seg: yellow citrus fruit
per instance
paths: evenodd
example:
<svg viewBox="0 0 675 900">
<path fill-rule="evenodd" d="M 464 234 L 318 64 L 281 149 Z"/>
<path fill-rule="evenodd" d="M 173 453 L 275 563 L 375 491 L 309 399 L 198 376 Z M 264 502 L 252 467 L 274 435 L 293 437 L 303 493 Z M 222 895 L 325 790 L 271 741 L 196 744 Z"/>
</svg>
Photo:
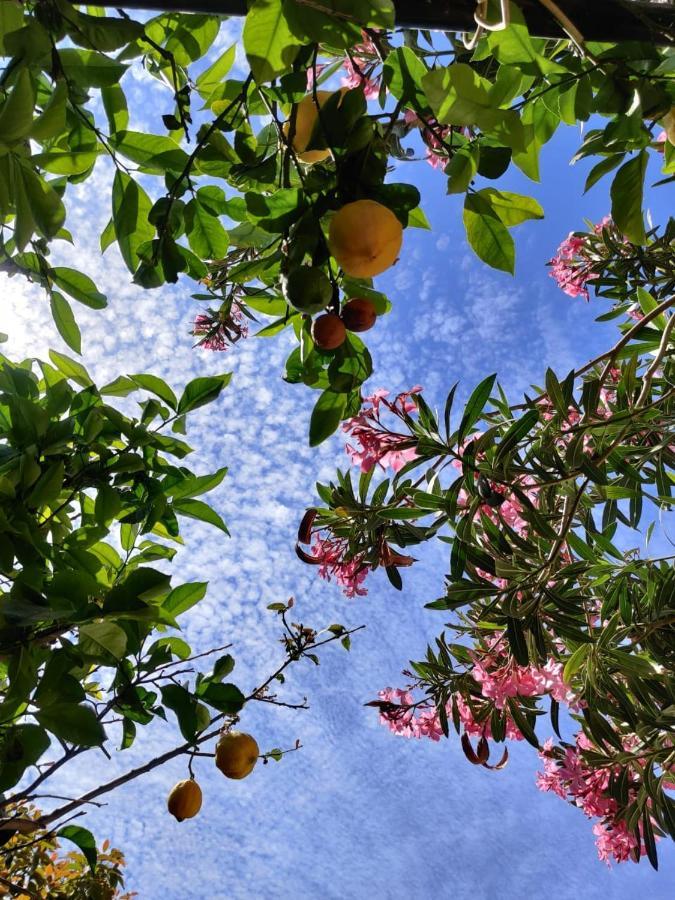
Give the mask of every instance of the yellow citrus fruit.
<svg viewBox="0 0 675 900">
<path fill-rule="evenodd" d="M 378 202 L 366 199 L 348 203 L 337 211 L 331 221 L 329 231 L 329 247 L 331 253 L 347 275 L 366 278 L 379 275 L 395 263 L 402 247 L 402 225 L 392 211 Z"/>
<path fill-rule="evenodd" d="M 236 731 L 232 731 L 221 736 L 217 744 L 215 759 L 217 768 L 227 777 L 233 779 L 242 779 L 248 776 L 255 766 L 259 756 L 259 748 L 257 743 L 251 735 Z"/>
<path fill-rule="evenodd" d="M 303 98 L 297 106 L 293 148 L 301 161 L 310 164 L 322 161 L 330 157 L 331 153 L 328 148 L 307 151 L 306 148 L 310 141 L 318 116 L 318 111 L 314 96 L 310 94 Z M 331 96 L 333 92 L 316 90 L 319 107 L 322 107 Z M 288 136 L 290 123 L 286 122 L 283 127 L 284 134 Z"/>
<path fill-rule="evenodd" d="M 675 106 L 673 106 L 660 122 L 665 131 L 668 141 L 675 146 Z"/>
<path fill-rule="evenodd" d="M 167 804 L 169 812 L 180 822 L 186 819 L 194 817 L 200 811 L 202 804 L 202 792 L 197 782 L 193 779 L 179 781 L 172 789 L 169 795 Z"/>
</svg>

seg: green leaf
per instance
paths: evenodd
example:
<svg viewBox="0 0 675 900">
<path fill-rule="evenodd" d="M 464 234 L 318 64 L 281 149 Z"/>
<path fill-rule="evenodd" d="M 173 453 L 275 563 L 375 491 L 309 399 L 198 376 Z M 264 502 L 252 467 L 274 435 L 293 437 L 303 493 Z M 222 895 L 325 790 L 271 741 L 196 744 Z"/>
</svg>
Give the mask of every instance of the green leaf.
<svg viewBox="0 0 675 900">
<path fill-rule="evenodd" d="M 107 484 L 100 484 L 95 502 L 94 515 L 97 522 L 102 525 L 108 524 L 117 514 L 120 510 L 121 506 L 121 502 L 118 493 L 114 488 Z"/>
<path fill-rule="evenodd" d="M 15 81 L 6 100 L 0 109 L 0 141 L 6 145 L 11 145 L 24 140 L 29 133 L 33 124 L 33 112 L 35 104 L 35 89 L 31 75 L 27 68 L 22 67 L 18 71 Z"/>
<path fill-rule="evenodd" d="M 517 445 L 530 431 L 539 419 L 539 413 L 535 408 L 527 411 L 511 425 L 499 444 L 497 451 L 496 458 L 497 463 L 501 462 Z"/>
<path fill-rule="evenodd" d="M 56 351 L 49 349 L 49 355 L 51 360 L 58 370 L 68 378 L 85 388 L 93 386 L 93 382 L 85 368 L 81 364 L 67 356 Z"/>
<path fill-rule="evenodd" d="M 19 782 L 27 768 L 37 763 L 50 746 L 50 739 L 46 732 L 35 724 L 27 723 L 13 726 L 5 725 L 2 743 L 0 745 L 0 791 L 5 792 Z"/>
<path fill-rule="evenodd" d="M 396 99 L 413 108 L 421 111 L 427 108 L 427 102 L 422 86 L 422 81 L 428 71 L 427 67 L 410 47 L 404 46 L 395 48 L 387 57 L 383 69 L 384 80 L 390 91 Z"/>
<path fill-rule="evenodd" d="M 41 475 L 27 498 L 26 502 L 29 507 L 37 507 L 53 503 L 59 496 L 63 487 L 65 468 L 63 460 L 59 460 L 50 465 Z"/>
<path fill-rule="evenodd" d="M 218 528 L 226 534 L 230 535 L 225 523 L 221 516 L 207 504 L 202 501 L 194 499 L 185 499 L 177 501 L 173 505 L 174 511 L 178 514 L 211 524 Z"/>
<path fill-rule="evenodd" d="M 503 224 L 510 228 L 527 220 L 544 218 L 544 212 L 541 206 L 534 198 L 506 191 L 499 190 L 492 188 L 487 188 L 477 192 L 486 199 Z"/>
<path fill-rule="evenodd" d="M 114 84 L 101 89 L 101 97 L 108 120 L 110 133 L 114 134 L 118 132 L 124 131 L 128 128 L 129 120 L 129 116 L 125 93 L 118 84 Z"/>
<path fill-rule="evenodd" d="M 67 77 L 81 87 L 86 88 L 92 87 L 99 88 L 118 84 L 128 67 L 111 59 L 103 54 L 93 50 L 59 48 L 59 60 Z"/>
<path fill-rule="evenodd" d="M 167 495 L 177 500 L 184 498 L 190 498 L 211 491 L 221 483 L 228 471 L 228 467 L 222 467 L 215 472 L 207 475 L 199 476 L 189 476 L 174 484 L 165 483 L 163 486 Z"/>
<path fill-rule="evenodd" d="M 97 852 L 95 839 L 91 832 L 81 826 L 67 825 L 56 832 L 56 837 L 68 840 L 75 844 L 82 852 L 89 864 L 92 872 L 95 872 L 97 863 Z"/>
<path fill-rule="evenodd" d="M 198 729 L 198 705 L 196 699 L 183 687 L 177 684 L 169 684 L 161 688 L 162 700 L 164 704 L 176 714 L 181 732 L 187 741 L 193 739 Z"/>
<path fill-rule="evenodd" d="M 466 194 L 463 218 L 469 244 L 479 258 L 494 268 L 514 274 L 515 262 L 515 244 L 506 227 L 485 198 L 479 194 Z"/>
<path fill-rule="evenodd" d="M 243 45 L 249 65 L 256 81 L 260 83 L 270 81 L 290 71 L 301 45 L 301 41 L 292 33 L 284 14 L 282 0 L 254 0 L 246 17 L 243 32 Z"/>
<path fill-rule="evenodd" d="M 311 416 L 309 434 L 309 443 L 311 447 L 317 446 L 334 433 L 338 426 L 346 406 L 348 394 L 336 393 L 329 389 L 322 393 L 313 409 Z"/>
<path fill-rule="evenodd" d="M 173 589 L 166 598 L 162 604 L 162 608 L 175 618 L 176 618 L 196 604 L 205 596 L 208 585 L 208 582 L 196 582 L 181 585 Z"/>
<path fill-rule="evenodd" d="M 465 193 L 477 173 L 479 157 L 479 143 L 473 143 L 458 150 L 453 156 L 447 168 L 448 180 L 448 193 Z"/>
<path fill-rule="evenodd" d="M 111 143 L 117 151 L 142 167 L 144 171 L 160 174 L 170 171 L 180 172 L 184 170 L 188 163 L 188 156 L 171 137 L 131 131 L 120 131 L 111 137 Z"/>
<path fill-rule="evenodd" d="M 139 387 L 152 393 L 161 398 L 171 409 L 176 410 L 178 403 L 177 399 L 173 391 L 170 387 L 164 380 L 157 376 L 152 374 L 144 374 L 142 373 L 129 376 L 134 383 Z"/>
<path fill-rule="evenodd" d="M 235 60 L 237 44 L 233 44 L 227 49 L 216 59 L 214 63 L 201 73 L 196 80 L 196 88 L 202 99 L 207 100 L 213 92 L 224 80 Z"/>
<path fill-rule="evenodd" d="M 227 373 L 219 376 L 205 376 L 194 379 L 186 386 L 178 404 L 177 413 L 185 413 L 210 403 L 218 397 L 222 391 L 229 383 L 231 379 L 231 374 Z"/>
<path fill-rule="evenodd" d="M 102 622 L 80 627 L 78 648 L 84 655 L 101 663 L 110 665 L 112 660 L 120 660 L 124 658 L 127 646 L 127 635 L 121 627 L 113 622 Z"/>
<path fill-rule="evenodd" d="M 243 708 L 245 701 L 245 696 L 236 685 L 229 683 L 223 684 L 211 681 L 207 683 L 206 687 L 202 690 L 198 691 L 200 698 L 219 711 L 229 715 L 235 715 Z"/>
<path fill-rule="evenodd" d="M 50 294 L 50 306 L 53 319 L 59 333 L 68 346 L 77 353 L 81 354 L 81 335 L 80 330 L 76 322 L 70 305 L 63 295 L 53 290 Z"/>
<path fill-rule="evenodd" d="M 283 7 L 292 32 L 304 43 L 324 43 L 331 47 L 343 49 L 352 47 L 362 39 L 362 30 L 366 28 L 393 30 L 395 23 L 395 12 L 393 0 L 324 0 L 308 3 L 304 0 L 283 0 Z"/>
<path fill-rule="evenodd" d="M 648 161 L 648 151 L 642 150 L 639 154 L 622 165 L 613 180 L 610 191 L 612 203 L 611 208 L 611 215 L 617 227 L 631 243 L 638 245 L 645 245 L 646 239 L 642 207 L 645 175 Z"/>
<path fill-rule="evenodd" d="M 88 172 L 96 162 L 98 155 L 98 149 L 92 150 L 79 150 L 75 151 L 54 149 L 33 156 L 32 161 L 36 166 L 52 174 L 71 176 Z"/>
<path fill-rule="evenodd" d="M 106 739 L 105 732 L 93 709 L 88 706 L 66 703 L 55 703 L 35 713 L 35 717 L 42 726 L 57 737 L 78 746 L 91 747 L 101 745 Z"/>
<path fill-rule="evenodd" d="M 118 170 L 113 181 L 112 202 L 112 215 L 115 232 L 121 254 L 129 270 L 135 274 L 140 262 L 138 251 L 139 247 L 154 237 L 155 231 L 149 220 L 152 203 L 147 194 L 139 184 L 127 174 Z"/>
<path fill-rule="evenodd" d="M 201 258 L 207 260 L 220 260 L 226 255 L 229 244 L 228 234 L 218 219 L 204 208 L 198 200 L 192 199 L 185 208 L 186 232 L 191 249 Z"/>
<path fill-rule="evenodd" d="M 480 418 L 483 412 L 485 406 L 489 398 L 496 379 L 496 373 L 483 380 L 473 391 L 466 405 L 464 413 L 459 428 L 457 441 L 460 445 L 470 429 Z"/>
<path fill-rule="evenodd" d="M 65 208 L 61 199 L 57 192 L 29 166 L 27 161 L 22 161 L 13 167 L 16 177 L 15 187 L 17 191 L 17 226 L 21 213 L 25 218 L 26 210 L 20 211 L 19 202 L 25 201 L 34 226 L 47 238 L 52 238 L 60 231 L 65 221 Z M 17 245 L 21 248 L 26 244 L 27 240 L 20 241 L 17 236 Z M 18 193 L 23 188 L 21 194 Z"/>
<path fill-rule="evenodd" d="M 93 309 L 101 309 L 107 306 L 107 297 L 98 291 L 92 279 L 79 270 L 63 267 L 56 267 L 51 270 L 51 276 L 56 285 L 76 300 Z"/>
<path fill-rule="evenodd" d="M 571 655 L 564 666 L 563 675 L 563 682 L 570 683 L 572 678 L 584 663 L 592 648 L 591 644 L 581 644 Z"/>
</svg>

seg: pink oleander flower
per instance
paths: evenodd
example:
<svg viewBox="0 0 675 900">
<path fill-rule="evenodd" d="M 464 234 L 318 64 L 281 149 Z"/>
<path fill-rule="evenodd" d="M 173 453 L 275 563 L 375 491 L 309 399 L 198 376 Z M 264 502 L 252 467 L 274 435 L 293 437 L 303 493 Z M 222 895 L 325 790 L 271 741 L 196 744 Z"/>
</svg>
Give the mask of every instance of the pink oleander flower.
<svg viewBox="0 0 675 900">
<path fill-rule="evenodd" d="M 389 395 L 388 391 L 379 389 L 370 397 L 364 398 L 362 409 L 359 414 L 343 423 L 342 429 L 356 442 L 356 447 L 349 443 L 344 447 L 353 464 L 359 466 L 363 472 L 369 472 L 376 464 L 385 469 L 390 466 L 396 473 L 409 461 L 416 457 L 416 450 L 410 435 L 392 431 L 382 421 L 382 412 L 387 411 L 399 418 L 414 411 L 416 407 L 411 398 L 413 394 L 421 392 L 422 388 L 417 386 L 407 392 L 401 393 L 392 402 L 386 399 Z"/>
<path fill-rule="evenodd" d="M 343 64 L 346 74 L 341 81 L 342 85 L 350 89 L 362 88 L 367 100 L 377 99 L 381 92 L 382 78 L 381 73 L 373 77 L 375 70 L 380 62 L 379 54 L 375 45 L 369 37 L 364 33 L 364 39 L 362 43 L 355 46 L 352 55 L 344 60 Z"/>
<path fill-rule="evenodd" d="M 204 349 L 215 351 L 225 351 L 239 340 L 248 336 L 249 330 L 248 322 L 241 308 L 237 303 L 233 302 L 228 312 L 211 310 L 197 315 L 194 322 L 192 334 L 200 338 L 196 345 Z"/>
<path fill-rule="evenodd" d="M 320 562 L 319 576 L 330 582 L 333 577 L 337 583 L 343 587 L 345 596 L 349 598 L 367 595 L 368 591 L 362 586 L 371 567 L 358 555 L 349 559 L 348 552 L 349 548 L 347 539 L 332 536 L 323 538 L 319 533 L 315 533 L 311 551 L 312 555 Z"/>
<path fill-rule="evenodd" d="M 496 709 L 505 709 L 508 698 L 523 697 L 540 697 L 547 694 L 557 701 L 565 704 L 575 711 L 579 711 L 583 703 L 569 684 L 564 681 L 562 675 L 563 665 L 551 657 L 541 668 L 533 664 L 526 666 L 519 665 L 509 656 L 507 644 L 502 634 L 497 634 L 488 642 L 485 650 L 479 650 L 472 653 L 474 664 L 470 674 L 478 684 L 482 695 L 493 703 Z"/>
<path fill-rule="evenodd" d="M 585 300 L 589 301 L 589 292 L 586 286 L 588 281 L 597 278 L 597 274 L 590 272 L 590 262 L 584 255 L 587 245 L 585 239 L 570 233 L 566 239 L 561 243 L 554 258 L 548 262 L 552 267 L 550 273 L 560 288 L 568 295 L 572 297 L 583 296 Z"/>
<path fill-rule="evenodd" d="M 628 831 L 625 821 L 618 817 L 620 807 L 609 791 L 611 777 L 620 773 L 621 767 L 594 769 L 585 762 L 582 751 L 596 749 L 583 732 L 578 732 L 575 746 L 566 746 L 562 755 L 554 749 L 553 741 L 548 739 L 538 754 L 543 763 L 543 772 L 538 773 L 536 779 L 537 788 L 545 792 L 551 792 L 579 807 L 587 817 L 601 819 L 593 826 L 599 858 L 609 865 L 611 860 L 622 862 L 633 858 L 633 854 L 638 847 L 638 842 L 634 833 Z M 628 784 L 629 802 L 636 794 L 635 784 Z M 634 748 L 637 742 L 629 737 L 624 742 L 627 748 Z M 639 846 L 640 855 L 645 853 L 644 847 Z"/>
<path fill-rule="evenodd" d="M 449 162 L 448 157 L 436 153 L 432 151 L 428 151 L 426 158 L 426 161 L 434 168 L 443 171 Z"/>
</svg>

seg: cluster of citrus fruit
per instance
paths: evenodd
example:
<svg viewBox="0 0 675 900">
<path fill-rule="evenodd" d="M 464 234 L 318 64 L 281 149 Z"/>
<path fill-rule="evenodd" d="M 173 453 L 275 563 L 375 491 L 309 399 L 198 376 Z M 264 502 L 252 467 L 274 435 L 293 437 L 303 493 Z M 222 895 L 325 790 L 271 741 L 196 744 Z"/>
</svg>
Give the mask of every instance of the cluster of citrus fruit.
<svg viewBox="0 0 675 900">
<path fill-rule="evenodd" d="M 236 731 L 231 731 L 221 735 L 216 746 L 215 755 L 215 766 L 227 777 L 233 779 L 243 779 L 251 773 L 260 755 L 258 744 L 251 735 Z M 197 815 L 202 805 L 202 791 L 194 777 L 179 782 L 173 787 L 168 797 L 168 810 L 179 822 Z"/>
<path fill-rule="evenodd" d="M 337 210 L 330 220 L 328 236 L 328 249 L 345 274 L 355 278 L 371 278 L 382 273 L 397 261 L 402 245 L 403 227 L 396 215 L 387 207 L 373 199 L 359 199 L 348 203 Z M 303 265 L 291 271 L 284 283 L 284 291 L 287 301 L 298 311 L 311 316 L 319 314 L 312 324 L 312 338 L 318 347 L 325 350 L 337 349 L 345 342 L 347 331 L 356 332 L 366 331 L 374 325 L 377 315 L 376 307 L 369 298 L 353 297 L 344 302 L 338 315 L 336 308 L 334 287 L 321 267 Z M 292 143 L 297 159 L 308 165 L 324 161 L 332 155 L 329 148 L 307 150 L 318 120 L 318 108 L 324 105 L 332 93 L 327 91 L 316 91 L 316 98 L 309 94 L 297 105 Z M 287 138 L 290 130 L 288 121 L 283 128 Z"/>
</svg>

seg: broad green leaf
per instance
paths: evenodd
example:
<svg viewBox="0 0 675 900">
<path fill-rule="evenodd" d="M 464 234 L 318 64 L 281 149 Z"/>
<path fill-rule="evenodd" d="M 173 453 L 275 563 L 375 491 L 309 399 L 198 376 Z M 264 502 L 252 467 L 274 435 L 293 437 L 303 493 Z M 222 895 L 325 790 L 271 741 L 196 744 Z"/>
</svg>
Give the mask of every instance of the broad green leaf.
<svg viewBox="0 0 675 900">
<path fill-rule="evenodd" d="M 617 227 L 632 244 L 642 245 L 646 242 L 646 238 L 642 206 L 643 200 L 644 182 L 648 160 L 648 153 L 644 150 L 621 166 L 613 180 L 610 191 L 611 197 L 611 212 L 612 218 Z"/>
<path fill-rule="evenodd" d="M 178 65 L 185 68 L 205 55 L 218 35 L 220 27 L 220 19 L 216 16 L 191 14 L 179 16 L 179 26 L 173 32 L 166 43 L 166 50 L 173 55 Z"/>
<path fill-rule="evenodd" d="M 505 226 L 492 208 L 491 204 L 478 193 L 469 193 L 465 198 L 463 218 L 468 242 L 478 257 L 492 267 L 514 274 L 515 262 L 515 247 L 513 239 Z"/>
<path fill-rule="evenodd" d="M 530 219 L 543 219 L 544 211 L 540 205 L 534 198 L 506 191 L 499 190 L 492 188 L 487 188 L 477 192 L 486 199 L 503 224 L 510 228 Z"/>
<path fill-rule="evenodd" d="M 154 237 L 155 230 L 149 221 L 152 202 L 142 187 L 127 174 L 118 170 L 113 181 L 112 202 L 112 214 L 115 231 L 121 254 L 129 270 L 135 274 L 140 261 L 138 254 L 139 247 Z"/>
<path fill-rule="evenodd" d="M 428 108 L 427 100 L 422 87 L 422 81 L 428 71 L 424 63 L 410 47 L 403 46 L 395 48 L 387 57 L 383 69 L 384 79 L 389 89 L 395 98 L 416 110 L 421 112 Z"/>
<path fill-rule="evenodd" d="M 208 586 L 208 582 L 196 582 L 181 585 L 173 589 L 166 598 L 162 604 L 162 608 L 175 618 L 176 618 L 200 601 L 205 595 Z"/>
<path fill-rule="evenodd" d="M 111 59 L 103 54 L 93 50 L 65 48 L 59 48 L 59 59 L 67 77 L 83 88 L 99 88 L 118 84 L 128 67 Z"/>
<path fill-rule="evenodd" d="M 21 160 L 14 168 L 16 179 L 15 189 L 23 188 L 21 196 L 27 204 L 27 210 L 35 226 L 45 238 L 52 238 L 58 233 L 64 224 L 66 213 L 62 200 L 56 191 L 28 165 L 28 161 Z M 18 208 L 19 198 L 17 195 L 17 220 L 20 214 Z"/>
<path fill-rule="evenodd" d="M 31 507 L 37 507 L 53 503 L 59 496 L 63 487 L 63 483 L 65 474 L 65 468 L 63 460 L 59 460 L 50 465 L 41 475 L 30 492 L 26 501 L 27 505 Z"/>
<path fill-rule="evenodd" d="M 199 696 L 207 703 L 219 711 L 229 715 L 235 715 L 243 708 L 245 701 L 245 696 L 236 685 L 229 683 L 222 684 L 222 683 L 211 681 L 206 684 L 203 690 L 199 690 Z"/>
<path fill-rule="evenodd" d="M 28 723 L 11 726 L 5 726 L 2 744 L 0 748 L 0 791 L 4 792 L 18 783 L 28 767 L 36 764 L 49 747 L 50 741 L 48 734 L 37 725 Z"/>
<path fill-rule="evenodd" d="M 85 656 L 109 665 L 112 660 L 120 660 L 124 658 L 127 646 L 127 635 L 121 627 L 113 622 L 103 622 L 80 626 L 78 648 Z"/>
<path fill-rule="evenodd" d="M 224 80 L 235 60 L 237 44 L 233 44 L 216 59 L 216 61 L 198 76 L 196 80 L 196 88 L 202 99 L 207 100 L 213 92 Z"/>
<path fill-rule="evenodd" d="M 129 376 L 134 383 L 139 387 L 155 394 L 163 400 L 171 409 L 176 410 L 178 403 L 177 399 L 173 391 L 165 381 L 156 375 L 142 373 Z"/>
<path fill-rule="evenodd" d="M 54 283 L 74 299 L 93 309 L 101 309 L 107 306 L 107 297 L 98 291 L 93 281 L 81 271 L 65 267 L 55 267 L 51 272 Z"/>
<path fill-rule="evenodd" d="M 182 414 L 198 408 L 215 400 L 229 383 L 231 379 L 231 374 L 223 374 L 225 375 L 199 377 L 188 383 L 179 401 L 177 411 Z"/>
<path fill-rule="evenodd" d="M 81 353 L 81 335 L 80 330 L 76 322 L 70 305 L 64 296 L 55 290 L 50 293 L 50 306 L 54 322 L 59 333 L 68 346 L 77 353 Z"/>
<path fill-rule="evenodd" d="M 95 872 L 97 863 L 97 852 L 95 839 L 91 832 L 80 826 L 72 825 L 68 825 L 56 831 L 56 837 L 67 840 L 75 844 L 81 851 L 89 863 L 92 872 Z"/>
<path fill-rule="evenodd" d="M 196 499 L 184 499 L 174 502 L 173 509 L 177 514 L 185 516 L 211 524 L 218 528 L 229 536 L 229 532 L 225 523 L 221 516 L 206 503 Z"/>
<path fill-rule="evenodd" d="M 61 134 L 66 128 L 66 103 L 68 95 L 68 88 L 65 80 L 59 80 L 56 84 L 48 102 L 43 108 L 42 113 L 33 121 L 30 131 L 30 137 L 37 141 L 43 141 Z"/>
<path fill-rule="evenodd" d="M 185 498 L 192 498 L 198 495 L 209 492 L 219 485 L 220 485 L 228 471 L 228 467 L 222 467 L 215 472 L 204 476 L 189 476 L 181 480 L 175 484 L 164 482 L 163 488 L 167 495 L 177 500 Z"/>
<path fill-rule="evenodd" d="M 291 31 L 284 13 L 282 0 L 254 0 L 246 17 L 243 32 L 243 43 L 248 62 L 256 81 L 260 83 L 267 82 L 284 74 L 290 70 L 302 43 Z"/>
<path fill-rule="evenodd" d="M 197 199 L 192 199 L 185 208 L 186 232 L 191 249 L 201 258 L 207 260 L 220 260 L 226 255 L 229 244 L 228 234 L 217 217 L 208 212 Z"/>
<path fill-rule="evenodd" d="M 35 717 L 44 728 L 56 736 L 77 746 L 91 747 L 101 745 L 106 739 L 105 732 L 93 709 L 89 706 L 66 703 L 55 703 L 35 713 Z"/>
<path fill-rule="evenodd" d="M 88 171 L 96 162 L 98 155 L 98 150 L 92 151 L 88 150 L 76 151 L 54 149 L 37 154 L 32 157 L 32 162 L 38 167 L 52 174 L 69 176 L 81 174 Z"/>
<path fill-rule="evenodd" d="M 127 105 L 126 97 L 121 87 L 117 84 L 115 84 L 101 88 L 101 97 L 108 120 L 109 126 L 109 130 L 111 134 L 127 130 L 129 122 L 129 115 Z"/>
<path fill-rule="evenodd" d="M 477 175 L 480 150 L 478 142 L 473 142 L 467 146 L 460 149 L 453 155 L 447 168 L 448 182 L 448 193 L 465 193 L 476 175 Z"/>
<path fill-rule="evenodd" d="M 343 49 L 352 47 L 362 39 L 362 30 L 366 28 L 393 30 L 395 23 L 395 9 L 393 0 L 324 0 L 308 3 L 304 0 L 283 0 L 283 7 L 291 29 L 302 43 L 324 43 L 332 47 Z"/>
<path fill-rule="evenodd" d="M 120 18 L 109 16 L 101 17 L 80 13 L 71 13 L 73 25 L 68 30 L 73 43 L 105 53 L 111 52 L 121 48 L 142 36 L 144 30 L 142 24 L 127 18 Z"/>
<path fill-rule="evenodd" d="M 336 393 L 331 390 L 325 390 L 320 396 L 312 411 L 309 432 L 309 443 L 311 447 L 317 446 L 334 433 L 340 422 L 346 406 L 348 394 Z"/>
<path fill-rule="evenodd" d="M 168 171 L 181 172 L 185 169 L 188 163 L 188 156 L 171 137 L 125 130 L 116 133 L 110 138 L 114 149 L 143 168 L 143 170 L 153 173 L 162 174 Z"/>
<path fill-rule="evenodd" d="M 33 124 L 33 113 L 36 96 L 32 76 L 27 68 L 21 67 L 18 71 L 15 81 L 6 100 L 0 109 L 0 142 L 10 146 L 26 138 L 30 131 Z"/>
<path fill-rule="evenodd" d="M 68 378 L 74 381 L 82 387 L 91 387 L 93 383 L 86 369 L 78 362 L 54 350 L 50 350 L 49 355 L 52 362 L 60 372 L 61 372 Z"/>
</svg>

